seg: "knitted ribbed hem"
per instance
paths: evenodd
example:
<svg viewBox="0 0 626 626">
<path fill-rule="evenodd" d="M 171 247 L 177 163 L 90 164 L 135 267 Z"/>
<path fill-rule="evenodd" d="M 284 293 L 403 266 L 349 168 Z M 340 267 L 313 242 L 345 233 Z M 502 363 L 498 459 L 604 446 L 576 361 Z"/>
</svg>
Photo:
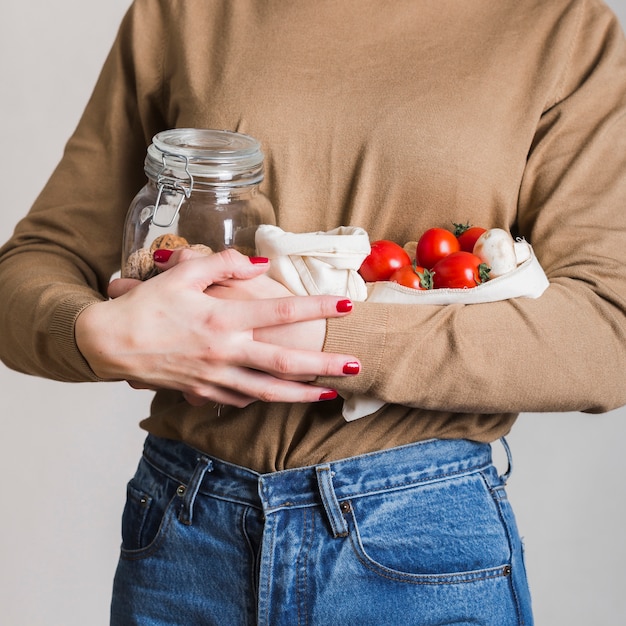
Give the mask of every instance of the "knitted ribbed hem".
<svg viewBox="0 0 626 626">
<path fill-rule="evenodd" d="M 60 301 L 51 317 L 49 328 L 49 334 L 54 343 L 58 346 L 60 359 L 68 370 L 65 379 L 79 382 L 90 382 L 103 381 L 93 371 L 77 346 L 75 338 L 75 323 L 80 313 L 88 307 L 101 301 L 93 296 L 80 293 Z"/>
<path fill-rule="evenodd" d="M 389 310 L 388 306 L 383 304 L 371 303 L 366 306 L 357 302 L 354 306 L 352 312 L 346 317 L 328 319 L 326 334 L 323 350 L 327 352 L 355 355 L 361 362 L 361 371 L 357 376 L 341 378 L 331 377 L 319 377 L 316 382 L 321 385 L 336 388 L 353 393 L 367 393 L 376 379 L 381 365 L 387 334 Z M 364 336 L 368 338 L 367 342 L 364 341 Z"/>
</svg>

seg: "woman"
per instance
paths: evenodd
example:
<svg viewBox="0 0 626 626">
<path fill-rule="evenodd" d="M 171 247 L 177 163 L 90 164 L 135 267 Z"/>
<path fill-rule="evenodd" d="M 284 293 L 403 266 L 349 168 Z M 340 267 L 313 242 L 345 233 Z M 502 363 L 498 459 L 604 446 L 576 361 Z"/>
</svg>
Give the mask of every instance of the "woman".
<svg viewBox="0 0 626 626">
<path fill-rule="evenodd" d="M 626 55 L 622 34 L 612 13 L 599 1 L 436 3 L 397 2 L 392 11 L 378 3 L 154 2 L 139 0 L 131 6 L 83 117 L 55 174 L 0 256 L 2 359 L 14 369 L 62 380 L 123 380 L 158 390 L 144 428 L 149 432 L 144 459 L 129 486 L 122 551 L 112 605 L 112 623 L 259 624 L 307 623 L 530 624 L 532 618 L 519 538 L 501 478 L 490 463 L 490 444 L 508 433 L 519 411 L 604 411 L 626 404 L 623 382 L 626 276 L 621 258 L 626 238 L 623 171 L 625 156 Z M 184 251 L 156 259 L 167 272 L 138 286 L 108 280 L 119 265 L 122 225 L 130 200 L 144 181 L 142 166 L 146 147 L 156 132 L 173 127 L 230 128 L 259 138 L 266 154 L 265 191 L 274 204 L 279 227 L 294 232 L 325 230 L 341 225 L 361 225 L 373 239 L 414 240 L 427 228 L 461 222 L 505 228 L 530 240 L 552 284 L 540 298 L 466 306 L 408 306 L 347 302 L 342 298 L 296 298 L 288 301 L 269 298 L 249 306 L 268 264 L 229 253 L 198 259 Z M 346 424 L 336 394 L 366 393 L 387 403 L 375 414 Z M 225 286 L 240 297 L 223 300 Z"/>
</svg>

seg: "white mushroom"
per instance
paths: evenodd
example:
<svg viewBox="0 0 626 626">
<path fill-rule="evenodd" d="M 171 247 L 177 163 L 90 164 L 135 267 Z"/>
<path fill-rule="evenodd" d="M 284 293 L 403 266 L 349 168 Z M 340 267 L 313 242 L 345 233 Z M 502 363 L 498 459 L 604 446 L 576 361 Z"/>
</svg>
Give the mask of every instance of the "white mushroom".
<svg viewBox="0 0 626 626">
<path fill-rule="evenodd" d="M 494 278 L 502 275 L 516 268 L 518 262 L 515 247 L 515 242 L 509 233 L 503 229 L 497 228 L 493 228 L 488 230 L 478 238 L 472 252 L 491 268 L 490 277 Z"/>
</svg>

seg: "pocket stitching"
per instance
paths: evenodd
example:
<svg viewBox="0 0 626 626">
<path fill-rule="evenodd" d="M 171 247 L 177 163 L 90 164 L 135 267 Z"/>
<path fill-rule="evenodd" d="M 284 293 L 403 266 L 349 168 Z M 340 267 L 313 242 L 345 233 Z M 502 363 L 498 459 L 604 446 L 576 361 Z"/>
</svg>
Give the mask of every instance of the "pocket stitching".
<svg viewBox="0 0 626 626">
<path fill-rule="evenodd" d="M 447 585 L 468 583 L 510 576 L 510 564 L 505 564 L 491 568 L 462 572 L 454 572 L 447 574 L 419 574 L 403 572 L 389 568 L 377 562 L 368 555 L 361 542 L 352 518 L 352 521 L 349 537 L 355 556 L 364 567 L 381 577 L 398 582 L 422 585 Z"/>
<path fill-rule="evenodd" d="M 149 544 L 144 547 L 135 549 L 129 549 L 122 546 L 120 550 L 120 557 L 126 560 L 140 560 L 152 556 L 161 546 L 165 540 L 168 528 L 171 524 L 173 516 L 172 510 L 174 502 L 178 496 L 174 495 L 168 503 L 166 507 L 155 537 Z"/>
</svg>

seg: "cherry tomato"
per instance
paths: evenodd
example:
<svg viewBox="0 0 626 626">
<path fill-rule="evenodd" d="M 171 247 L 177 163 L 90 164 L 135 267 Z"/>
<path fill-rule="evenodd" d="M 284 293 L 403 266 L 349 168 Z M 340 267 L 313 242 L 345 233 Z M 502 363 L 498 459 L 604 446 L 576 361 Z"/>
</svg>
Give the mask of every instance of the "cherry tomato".
<svg viewBox="0 0 626 626">
<path fill-rule="evenodd" d="M 427 290 L 433 288 L 432 276 L 432 272 L 425 268 L 410 264 L 412 265 L 406 265 L 393 272 L 389 280 L 391 281 L 407 287 L 419 290 Z"/>
<path fill-rule="evenodd" d="M 455 235 L 459 242 L 461 250 L 472 253 L 475 244 L 478 239 L 487 229 L 477 226 L 471 226 L 468 224 L 455 224 Z"/>
<path fill-rule="evenodd" d="M 459 251 L 449 255 L 438 262 L 433 269 L 433 282 L 435 288 L 472 288 L 488 280 L 490 268 L 477 256 L 465 251 Z"/>
<path fill-rule="evenodd" d="M 416 259 L 419 265 L 431 270 L 437 262 L 450 254 L 460 250 L 460 245 L 456 237 L 451 231 L 441 228 L 431 228 L 423 233 L 418 241 L 416 251 Z"/>
<path fill-rule="evenodd" d="M 395 270 L 407 265 L 411 265 L 411 260 L 407 252 L 399 245 L 394 242 L 387 240 L 379 240 L 372 243 L 370 254 L 365 258 L 358 272 L 366 282 L 387 281 Z"/>
</svg>

